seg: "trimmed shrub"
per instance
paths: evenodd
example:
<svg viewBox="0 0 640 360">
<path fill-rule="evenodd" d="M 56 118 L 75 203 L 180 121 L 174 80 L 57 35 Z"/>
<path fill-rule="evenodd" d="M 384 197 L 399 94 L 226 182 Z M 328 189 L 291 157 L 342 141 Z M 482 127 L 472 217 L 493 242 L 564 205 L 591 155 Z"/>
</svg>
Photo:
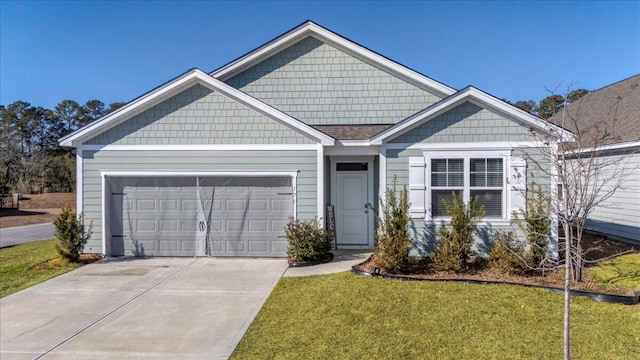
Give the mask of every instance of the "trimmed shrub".
<svg viewBox="0 0 640 360">
<path fill-rule="evenodd" d="M 71 262 L 79 262 L 80 256 L 87 242 L 91 235 L 92 223 L 85 232 L 84 215 L 76 215 L 72 208 L 67 205 L 62 210 L 61 214 L 56 217 L 53 222 L 55 229 L 55 235 L 58 241 L 56 248 L 59 254 L 64 258 Z"/>
<path fill-rule="evenodd" d="M 528 269 L 527 262 L 527 256 L 524 244 L 516 239 L 514 235 L 510 232 L 496 231 L 494 243 L 489 258 L 489 266 L 495 268 L 499 269 L 508 273 L 520 275 L 526 273 Z"/>
<path fill-rule="evenodd" d="M 397 189 L 397 177 L 394 176 L 393 187 L 387 187 L 385 194 L 386 202 L 381 197 L 380 204 L 382 211 L 382 217 L 377 219 L 377 227 L 375 236 L 376 240 L 376 246 L 374 250 L 376 264 L 388 272 L 396 272 L 400 271 L 408 264 L 409 254 L 411 247 L 411 243 L 408 226 L 410 221 L 409 210 L 408 192 L 405 186 L 398 194 Z"/>
<path fill-rule="evenodd" d="M 333 239 L 330 233 L 321 227 L 317 218 L 310 220 L 300 220 L 290 217 L 285 230 L 286 237 L 288 241 L 287 256 L 297 262 L 310 262 L 325 259 L 331 250 L 331 243 Z"/>
<path fill-rule="evenodd" d="M 434 269 L 439 270 L 447 270 L 460 271 L 467 268 L 468 261 L 473 255 L 471 248 L 473 241 L 473 233 L 476 229 L 477 224 L 484 215 L 485 211 L 483 205 L 478 205 L 476 197 L 472 197 L 469 203 L 465 204 L 462 197 L 453 192 L 453 197 L 451 201 L 443 200 L 443 203 L 451 219 L 449 223 L 439 229 L 436 238 L 436 245 L 434 250 L 430 257 Z"/>
</svg>

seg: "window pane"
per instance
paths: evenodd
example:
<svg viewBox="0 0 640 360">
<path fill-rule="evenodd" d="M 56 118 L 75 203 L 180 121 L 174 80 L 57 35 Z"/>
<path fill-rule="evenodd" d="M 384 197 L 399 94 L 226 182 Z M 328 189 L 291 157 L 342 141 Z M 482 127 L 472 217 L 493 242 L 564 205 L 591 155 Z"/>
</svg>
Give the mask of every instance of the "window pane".
<svg viewBox="0 0 640 360">
<path fill-rule="evenodd" d="M 432 213 L 433 217 L 449 216 L 444 205 L 443 200 L 451 201 L 453 197 L 452 195 L 453 191 L 449 190 L 432 190 Z M 458 196 L 462 196 L 461 192 L 456 192 Z"/>
<path fill-rule="evenodd" d="M 486 217 L 502 217 L 502 190 L 473 190 L 469 193 L 472 197 L 477 196 L 478 198 L 478 204 L 484 206 L 486 214 Z"/>
<path fill-rule="evenodd" d="M 502 173 L 490 173 L 486 176 L 488 177 L 488 182 L 486 186 L 493 187 L 502 187 L 503 183 L 503 178 Z"/>
<path fill-rule="evenodd" d="M 444 173 L 432 173 L 431 184 L 433 186 L 439 187 L 440 186 L 447 186 L 446 178 L 446 174 Z"/>
<path fill-rule="evenodd" d="M 470 186 L 475 187 L 485 187 L 486 185 L 486 178 L 484 173 L 471 173 L 470 176 Z"/>
<path fill-rule="evenodd" d="M 446 186 L 453 187 L 460 187 L 464 186 L 464 173 L 449 173 L 449 178 L 448 185 Z"/>
<path fill-rule="evenodd" d="M 486 159 L 470 159 L 470 171 L 473 172 L 482 172 L 486 171 Z"/>
<path fill-rule="evenodd" d="M 448 171 L 451 172 L 464 172 L 464 159 L 448 159 Z"/>
<path fill-rule="evenodd" d="M 492 172 L 502 172 L 503 168 L 502 161 L 502 159 L 487 159 L 487 171 Z"/>
<path fill-rule="evenodd" d="M 446 163 L 447 165 L 447 159 L 432 159 L 431 164 L 432 173 L 433 172 L 446 172 L 447 168 Z"/>
</svg>

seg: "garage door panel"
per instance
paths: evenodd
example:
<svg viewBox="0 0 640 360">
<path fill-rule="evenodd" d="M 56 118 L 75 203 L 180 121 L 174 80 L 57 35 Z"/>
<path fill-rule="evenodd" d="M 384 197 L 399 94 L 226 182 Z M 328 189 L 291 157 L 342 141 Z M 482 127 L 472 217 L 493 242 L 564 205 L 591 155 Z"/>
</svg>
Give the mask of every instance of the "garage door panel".
<svg viewBox="0 0 640 360">
<path fill-rule="evenodd" d="M 115 218 L 111 222 L 112 237 L 113 249 L 121 249 L 124 240 L 125 254 L 153 256 L 185 256 L 204 255 L 205 244 L 208 240 L 210 256 L 285 256 L 287 243 L 283 233 L 288 219 L 292 214 L 292 197 L 291 178 L 278 178 L 179 177 L 174 178 L 124 178 L 114 179 L 111 188 L 113 192 L 112 200 L 116 205 L 111 213 Z"/>
</svg>

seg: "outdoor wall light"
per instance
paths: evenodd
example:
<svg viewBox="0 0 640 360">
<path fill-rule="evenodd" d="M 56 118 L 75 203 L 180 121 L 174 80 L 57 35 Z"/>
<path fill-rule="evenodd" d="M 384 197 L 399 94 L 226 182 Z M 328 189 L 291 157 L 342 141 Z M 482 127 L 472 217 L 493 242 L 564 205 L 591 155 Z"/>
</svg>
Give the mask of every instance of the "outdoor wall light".
<svg viewBox="0 0 640 360">
<path fill-rule="evenodd" d="M 380 275 L 380 268 L 376 267 L 375 266 L 373 273 L 375 275 Z"/>
</svg>

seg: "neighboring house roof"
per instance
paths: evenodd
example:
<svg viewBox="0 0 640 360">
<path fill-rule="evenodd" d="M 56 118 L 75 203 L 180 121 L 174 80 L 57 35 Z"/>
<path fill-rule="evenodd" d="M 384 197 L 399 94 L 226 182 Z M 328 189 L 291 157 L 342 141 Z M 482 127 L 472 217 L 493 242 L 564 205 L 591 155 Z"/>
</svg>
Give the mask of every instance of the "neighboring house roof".
<svg viewBox="0 0 640 360">
<path fill-rule="evenodd" d="M 338 140 L 367 140 L 392 126 L 388 124 L 382 124 L 380 125 L 313 125 L 314 128 Z"/>
<path fill-rule="evenodd" d="M 89 139 L 121 123 L 178 93 L 196 84 L 200 84 L 257 111 L 262 114 L 316 140 L 323 145 L 334 145 L 335 139 L 266 104 L 214 78 L 198 69 L 191 69 L 185 73 L 141 96 L 115 111 L 60 139 L 59 143 L 63 146 L 76 146 Z"/>
<path fill-rule="evenodd" d="M 640 141 L 640 74 L 639 74 L 589 93 L 575 101 L 560 112 L 549 118 L 550 122 L 560 125 L 570 130 L 583 134 L 580 146 L 586 147 L 597 146 L 609 146 L 615 144 L 632 144 Z"/>
<path fill-rule="evenodd" d="M 474 103 L 482 107 L 491 109 L 496 112 L 504 115 L 523 125 L 551 135 L 558 135 L 562 138 L 568 140 L 572 138 L 572 134 L 568 131 L 549 123 L 538 117 L 530 114 L 495 97 L 471 86 L 469 86 L 412 116 L 372 137 L 370 142 L 375 145 L 379 145 L 413 129 L 418 126 L 459 105 L 466 101 Z"/>
<path fill-rule="evenodd" d="M 439 93 L 443 97 L 453 94 L 456 90 L 446 85 L 432 79 L 375 52 L 327 29 L 311 21 L 305 22 L 280 36 L 210 73 L 213 76 L 223 81 L 264 60 L 285 48 L 310 36 L 329 44 L 348 53 L 353 56 L 384 70 L 418 87 Z"/>
</svg>

